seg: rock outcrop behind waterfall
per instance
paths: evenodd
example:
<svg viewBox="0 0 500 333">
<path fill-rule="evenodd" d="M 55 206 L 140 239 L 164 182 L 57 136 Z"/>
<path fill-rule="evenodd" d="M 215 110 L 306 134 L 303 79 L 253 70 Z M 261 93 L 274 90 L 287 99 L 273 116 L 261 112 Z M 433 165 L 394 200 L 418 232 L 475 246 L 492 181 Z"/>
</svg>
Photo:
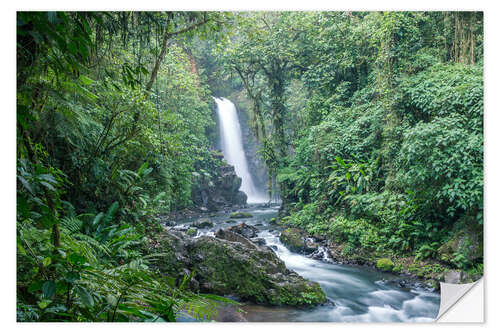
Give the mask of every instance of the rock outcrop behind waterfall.
<svg viewBox="0 0 500 333">
<path fill-rule="evenodd" d="M 200 168 L 193 173 L 195 180 L 192 186 L 191 193 L 191 199 L 194 205 L 198 207 L 202 210 L 216 211 L 224 208 L 244 206 L 247 201 L 247 197 L 245 193 L 239 190 L 242 182 L 241 178 L 236 173 L 234 167 L 226 163 L 223 159 L 223 154 L 217 151 L 213 151 L 211 155 L 211 163 L 205 168 Z"/>
</svg>

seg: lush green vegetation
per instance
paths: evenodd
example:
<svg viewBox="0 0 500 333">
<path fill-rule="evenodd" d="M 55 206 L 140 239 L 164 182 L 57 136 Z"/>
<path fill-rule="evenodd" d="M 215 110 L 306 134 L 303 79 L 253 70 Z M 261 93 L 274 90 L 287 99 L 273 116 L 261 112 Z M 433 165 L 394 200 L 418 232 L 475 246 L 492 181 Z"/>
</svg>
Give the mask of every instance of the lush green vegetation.
<svg viewBox="0 0 500 333">
<path fill-rule="evenodd" d="M 345 253 L 358 248 L 394 255 L 415 256 L 419 259 L 437 259 L 453 267 L 475 270 L 482 265 L 482 255 L 464 254 L 471 251 L 465 244 L 478 234 L 482 239 L 483 181 L 483 108 L 482 17 L 480 13 L 415 13 L 409 12 L 331 13 L 256 13 L 242 18 L 232 42 L 218 52 L 226 69 L 237 76 L 252 105 L 255 135 L 262 141 L 262 155 L 277 186 L 283 201 L 283 221 L 346 243 Z M 446 259 L 441 255 L 440 246 L 455 236 L 460 229 L 468 232 Z M 483 246 L 475 243 L 473 249 Z"/>
<path fill-rule="evenodd" d="M 220 162 L 211 152 L 218 134 L 210 95 L 238 96 L 241 108 L 247 112 L 270 176 L 269 191 L 280 195 L 283 201 L 281 221 L 344 244 L 345 256 L 361 250 L 379 254 L 381 268 L 393 267 L 394 256 L 413 257 L 472 272 L 482 274 L 483 168 L 483 14 L 472 12 L 269 12 L 247 13 L 193 12 L 115 12 L 105 13 L 19 12 L 17 16 L 17 310 L 18 321 L 173 321 L 183 312 L 205 319 L 213 317 L 217 296 L 194 293 L 186 286 L 191 276 L 180 279 L 161 275 L 155 264 L 168 254 L 147 254 L 148 235 L 161 231 L 155 216 L 192 206 L 191 193 L 199 176 L 210 178 Z"/>
<path fill-rule="evenodd" d="M 18 13 L 17 20 L 17 142 L 18 172 L 17 205 L 18 321 L 129 321 L 172 321 L 183 311 L 204 319 L 212 316 L 215 309 L 212 297 L 194 294 L 184 287 L 189 276 L 179 282 L 155 272 L 155 262 L 162 260 L 162 254 L 144 257 L 145 235 L 162 230 L 151 215 L 183 208 L 189 205 L 193 170 L 202 170 L 219 162 L 211 157 L 209 138 L 214 129 L 209 91 L 192 66 L 190 56 L 181 40 L 197 35 L 217 39 L 222 26 L 231 15 L 218 13 L 130 13 L 53 13 Z"/>
</svg>

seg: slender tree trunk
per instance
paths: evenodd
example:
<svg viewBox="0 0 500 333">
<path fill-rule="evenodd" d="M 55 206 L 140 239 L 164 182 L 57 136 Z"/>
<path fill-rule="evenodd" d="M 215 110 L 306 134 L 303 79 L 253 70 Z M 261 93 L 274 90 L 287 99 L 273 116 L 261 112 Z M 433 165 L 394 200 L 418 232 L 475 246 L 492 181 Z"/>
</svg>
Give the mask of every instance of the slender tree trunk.
<svg viewBox="0 0 500 333">
<path fill-rule="evenodd" d="M 167 44 L 168 40 L 170 39 L 171 35 L 169 31 L 169 27 L 172 14 L 169 13 L 165 30 L 165 33 L 162 42 L 162 47 L 159 55 L 155 62 L 154 68 L 153 69 L 151 73 L 150 79 L 146 86 L 146 90 L 148 94 L 151 91 L 153 84 L 157 76 L 161 63 L 162 62 L 166 52 Z"/>
</svg>

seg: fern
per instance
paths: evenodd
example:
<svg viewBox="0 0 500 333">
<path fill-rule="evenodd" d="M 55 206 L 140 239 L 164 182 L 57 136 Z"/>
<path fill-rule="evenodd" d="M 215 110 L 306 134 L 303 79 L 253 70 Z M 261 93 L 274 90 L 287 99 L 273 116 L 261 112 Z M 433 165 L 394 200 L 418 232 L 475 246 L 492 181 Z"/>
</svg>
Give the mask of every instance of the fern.
<svg viewBox="0 0 500 333">
<path fill-rule="evenodd" d="M 82 221 L 75 217 L 65 217 L 60 220 L 60 226 L 66 229 L 71 233 L 74 233 L 81 230 L 83 223 Z"/>
<path fill-rule="evenodd" d="M 113 218 L 119 207 L 119 204 L 116 200 L 109 208 L 104 217 L 103 220 L 102 219 L 104 225 L 106 225 L 110 223 Z"/>
</svg>

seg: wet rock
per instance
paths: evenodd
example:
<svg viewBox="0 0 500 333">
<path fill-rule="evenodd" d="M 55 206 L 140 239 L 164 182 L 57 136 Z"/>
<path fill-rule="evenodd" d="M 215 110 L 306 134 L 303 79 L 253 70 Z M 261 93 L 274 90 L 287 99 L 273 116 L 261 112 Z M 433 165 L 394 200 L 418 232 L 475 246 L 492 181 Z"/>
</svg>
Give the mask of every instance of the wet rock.
<svg viewBox="0 0 500 333">
<path fill-rule="evenodd" d="M 171 228 L 174 230 L 180 231 L 184 231 L 184 232 L 188 230 L 189 228 L 189 226 L 184 224 L 180 224 L 182 225 L 177 225 Z"/>
<path fill-rule="evenodd" d="M 224 222 L 229 223 L 233 223 L 237 222 L 237 221 L 233 219 L 229 219 Z"/>
<path fill-rule="evenodd" d="M 207 218 L 199 221 L 194 222 L 191 226 L 199 229 L 204 228 L 212 227 L 215 225 Z"/>
<path fill-rule="evenodd" d="M 262 246 L 266 244 L 266 243 L 265 239 L 261 238 L 252 238 L 249 240 L 256 244 Z"/>
<path fill-rule="evenodd" d="M 229 228 L 228 229 L 228 230 L 239 234 L 247 238 L 251 238 L 256 237 L 259 230 L 253 226 L 249 225 L 245 223 L 241 223 L 237 225 Z"/>
<path fill-rule="evenodd" d="M 439 282 L 433 279 L 429 279 L 425 281 L 426 289 L 432 292 L 436 291 L 440 289 L 440 285 Z"/>
<path fill-rule="evenodd" d="M 247 238 L 237 233 L 233 232 L 229 230 L 219 229 L 215 234 L 216 238 L 224 239 L 231 242 L 237 242 L 242 244 L 251 249 L 256 249 L 257 247 L 254 243 Z"/>
<path fill-rule="evenodd" d="M 247 201 L 247 195 L 242 191 L 238 191 L 235 196 L 233 200 L 233 204 L 240 205 L 245 205 Z"/>
<path fill-rule="evenodd" d="M 287 269 L 283 262 L 271 251 L 265 248 L 248 250 L 240 243 L 233 242 L 228 244 L 225 240 L 204 237 L 200 237 L 199 241 L 194 244 L 190 250 L 191 254 L 198 254 L 204 259 L 194 263 L 199 279 L 212 282 L 209 288 L 200 291 L 221 294 L 236 292 L 242 300 L 249 300 L 259 304 L 288 305 L 307 305 L 309 301 L 313 304 L 323 303 L 326 299 L 323 292 L 317 283 L 309 282 L 293 272 Z"/>
<path fill-rule="evenodd" d="M 290 251 L 300 253 L 310 254 L 318 249 L 318 244 L 314 243 L 314 240 L 308 236 L 305 232 L 300 229 L 294 228 L 287 228 L 281 232 L 280 236 L 280 240 Z"/>
<path fill-rule="evenodd" d="M 446 272 L 444 277 L 445 283 L 457 284 L 461 283 L 462 277 L 462 272 L 453 270 L 449 270 L 451 271 Z"/>
<path fill-rule="evenodd" d="M 319 260 L 332 263 L 333 261 L 330 256 L 327 249 L 324 247 L 320 246 L 317 250 L 313 252 L 310 256 L 312 259 Z"/>
<path fill-rule="evenodd" d="M 208 176 L 207 173 L 193 172 L 193 176 L 194 182 L 191 191 L 191 199 L 195 206 L 201 207 L 201 211 L 214 211 L 221 210 L 227 207 L 246 205 L 247 197 L 245 193 L 239 190 L 242 180 L 237 175 L 233 167 L 221 159 L 222 153 L 217 151 L 212 151 L 212 157 L 221 161 L 213 164 L 213 169 Z"/>
<path fill-rule="evenodd" d="M 155 263 L 157 269 L 162 273 L 169 276 L 176 276 L 187 274 L 182 270 L 196 271 L 196 279 L 200 292 L 222 295 L 233 294 L 243 301 L 251 301 L 258 304 L 304 306 L 310 306 L 324 303 L 326 299 L 325 295 L 318 283 L 308 281 L 292 271 L 287 269 L 283 261 L 267 246 L 258 246 L 239 234 L 227 230 L 217 233 L 233 240 L 203 236 L 196 238 L 190 238 L 183 232 L 168 231 L 160 236 L 158 242 L 161 247 L 150 249 L 156 253 L 164 253 L 168 254 L 162 260 Z"/>
<path fill-rule="evenodd" d="M 233 213 L 229 216 L 233 219 L 246 218 L 250 218 L 254 216 L 250 213 L 238 211 Z"/>
<path fill-rule="evenodd" d="M 187 235 L 190 236 L 196 236 L 198 232 L 196 228 L 192 227 L 190 227 L 186 232 Z"/>
<path fill-rule="evenodd" d="M 388 271 L 386 272 L 392 271 L 393 267 L 394 269 L 394 264 L 390 258 L 382 258 L 377 260 L 376 265 L 377 268 L 383 271 Z"/>
</svg>

